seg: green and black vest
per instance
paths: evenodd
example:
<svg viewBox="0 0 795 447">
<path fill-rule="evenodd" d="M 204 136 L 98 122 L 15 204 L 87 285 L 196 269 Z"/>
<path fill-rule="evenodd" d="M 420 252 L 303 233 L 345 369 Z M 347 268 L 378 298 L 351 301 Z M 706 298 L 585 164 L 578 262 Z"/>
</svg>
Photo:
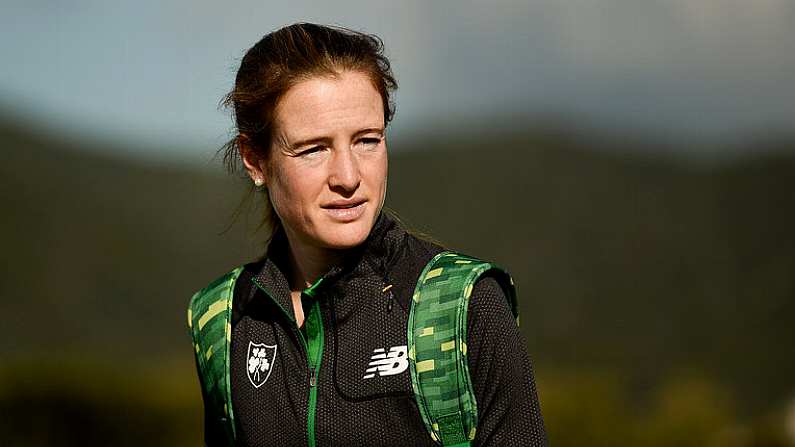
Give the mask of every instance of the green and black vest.
<svg viewBox="0 0 795 447">
<path fill-rule="evenodd" d="M 413 293 L 407 328 L 408 356 L 412 387 L 419 410 L 430 437 L 441 446 L 466 446 L 475 438 L 478 421 L 477 405 L 468 370 L 466 341 L 467 313 L 470 296 L 477 280 L 486 274 L 495 278 L 501 285 L 518 324 L 518 311 L 514 284 L 508 273 L 494 264 L 456 253 L 445 251 L 436 255 L 425 267 L 419 277 Z M 230 382 L 230 358 L 232 303 L 235 284 L 243 269 L 239 267 L 224 275 L 193 295 L 188 310 L 188 325 L 193 340 L 199 377 L 205 398 L 205 405 L 212 405 L 213 421 L 221 426 L 230 447 L 234 444 L 236 434 Z"/>
</svg>

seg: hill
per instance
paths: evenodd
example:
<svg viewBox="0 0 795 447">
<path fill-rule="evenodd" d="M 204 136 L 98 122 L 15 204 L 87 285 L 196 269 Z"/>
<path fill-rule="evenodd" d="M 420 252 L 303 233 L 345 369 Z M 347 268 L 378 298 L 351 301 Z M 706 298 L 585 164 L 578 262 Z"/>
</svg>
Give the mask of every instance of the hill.
<svg viewBox="0 0 795 447">
<path fill-rule="evenodd" d="M 606 371 L 631 390 L 632 399 L 642 405 L 667 378 L 695 370 L 735 391 L 743 415 L 756 414 L 787 403 L 795 370 L 795 234 L 795 145 L 781 144 L 781 150 L 719 163 L 697 163 L 651 151 L 627 151 L 638 142 L 569 137 L 566 133 L 533 131 L 522 135 L 419 138 L 391 146 L 388 204 L 412 227 L 430 234 L 455 249 L 499 262 L 513 272 L 519 288 L 522 329 L 541 376 L 554 377 L 561 371 Z M 214 172 L 139 162 L 88 153 L 57 140 L 0 124 L 3 151 L 0 236 L 8 258 L 0 272 L 0 311 L 5 318 L 0 354 L 10 365 L 71 357 L 107 365 L 126 358 L 124 368 L 153 368 L 156 364 L 173 365 L 174 375 L 191 376 L 192 360 L 183 320 L 186 301 L 196 289 L 229 268 L 253 259 L 262 247 L 262 237 L 254 234 L 257 212 L 239 208 L 248 184 Z M 16 384 L 13 374 L 3 385 L 8 389 Z M 243 210 L 241 219 L 232 224 L 237 209 Z"/>
</svg>

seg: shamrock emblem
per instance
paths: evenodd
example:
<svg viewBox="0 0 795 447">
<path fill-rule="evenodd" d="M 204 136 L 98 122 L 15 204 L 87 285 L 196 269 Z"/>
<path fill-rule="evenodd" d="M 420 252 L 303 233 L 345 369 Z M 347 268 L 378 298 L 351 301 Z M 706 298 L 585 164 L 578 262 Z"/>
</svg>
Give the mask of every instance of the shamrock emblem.
<svg viewBox="0 0 795 447">
<path fill-rule="evenodd" d="M 250 341 L 249 346 L 247 364 L 247 371 L 250 382 L 256 387 L 261 386 L 268 378 L 271 372 L 273 362 L 275 358 L 276 350 L 276 345 L 272 345 L 256 344 Z"/>
<path fill-rule="evenodd" d="M 260 372 L 263 372 L 270 369 L 270 363 L 268 359 L 264 348 L 254 348 L 252 351 L 253 356 L 249 358 L 249 372 L 258 376 Z"/>
</svg>

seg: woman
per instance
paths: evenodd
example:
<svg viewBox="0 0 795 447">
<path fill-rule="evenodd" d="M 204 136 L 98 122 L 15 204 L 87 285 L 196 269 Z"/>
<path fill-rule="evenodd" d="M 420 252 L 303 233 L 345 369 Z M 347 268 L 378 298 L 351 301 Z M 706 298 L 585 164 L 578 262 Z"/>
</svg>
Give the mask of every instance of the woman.
<svg viewBox="0 0 795 447">
<path fill-rule="evenodd" d="M 421 275 L 429 277 L 428 262 L 443 255 L 443 248 L 409 234 L 382 210 L 386 193 L 388 163 L 385 130 L 395 111 L 389 95 L 397 87 L 378 38 L 343 29 L 303 23 L 289 26 L 264 36 L 243 58 L 227 103 L 233 107 L 238 134 L 226 147 L 226 159 L 234 170 L 239 162 L 269 204 L 274 231 L 265 256 L 218 279 L 194 296 L 188 320 L 193 332 L 205 406 L 205 436 L 207 445 L 433 445 L 459 438 L 425 421 L 412 384 L 423 367 L 415 361 L 409 369 L 407 332 L 412 316 L 412 295 Z M 463 436 L 474 436 L 473 445 L 544 445 L 546 441 L 530 363 L 504 291 L 508 286 L 485 274 L 474 283 L 466 315 L 466 345 L 462 349 L 477 406 L 477 423 Z M 460 421 L 449 424 L 461 432 Z"/>
</svg>

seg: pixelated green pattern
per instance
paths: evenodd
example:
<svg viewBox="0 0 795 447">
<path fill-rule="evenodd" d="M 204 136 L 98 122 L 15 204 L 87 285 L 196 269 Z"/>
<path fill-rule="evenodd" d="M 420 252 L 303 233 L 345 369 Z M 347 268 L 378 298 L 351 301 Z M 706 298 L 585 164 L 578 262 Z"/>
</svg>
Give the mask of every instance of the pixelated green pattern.
<svg viewBox="0 0 795 447">
<path fill-rule="evenodd" d="M 432 259 L 423 271 L 415 289 L 408 327 L 409 361 L 414 391 L 420 412 L 433 439 L 442 445 L 466 444 L 474 438 L 477 425 L 477 407 L 468 370 L 466 343 L 467 309 L 470 296 L 476 280 L 485 272 L 493 272 L 502 285 L 511 301 L 511 307 L 516 316 L 516 300 L 512 282 L 508 274 L 495 265 L 470 257 L 450 252 L 443 252 Z"/>
<path fill-rule="evenodd" d="M 188 324 L 193 339 L 195 352 L 203 388 L 213 408 L 224 412 L 217 415 L 217 422 L 223 425 L 230 447 L 233 443 L 235 437 L 234 420 L 232 410 L 229 365 L 231 338 L 231 318 L 232 300 L 235 283 L 243 268 L 239 267 L 220 277 L 193 295 L 188 310 Z"/>
</svg>

